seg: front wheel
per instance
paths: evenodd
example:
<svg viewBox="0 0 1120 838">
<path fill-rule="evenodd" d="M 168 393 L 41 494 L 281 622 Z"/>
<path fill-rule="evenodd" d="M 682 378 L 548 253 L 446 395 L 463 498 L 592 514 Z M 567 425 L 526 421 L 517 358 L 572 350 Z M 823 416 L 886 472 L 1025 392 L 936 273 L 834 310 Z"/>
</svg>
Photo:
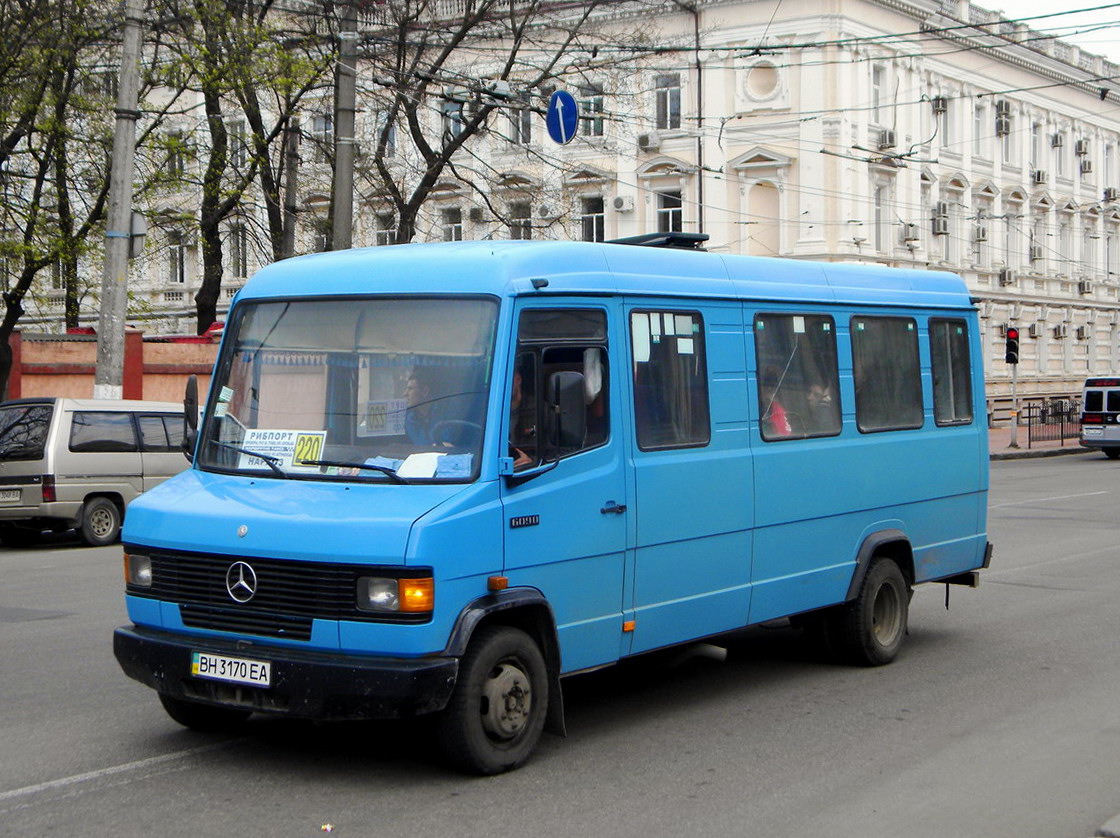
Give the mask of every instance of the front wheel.
<svg viewBox="0 0 1120 838">
<path fill-rule="evenodd" d="M 872 666 L 887 664 L 895 659 L 902 645 L 908 627 L 908 609 L 911 592 L 904 576 L 896 563 L 889 559 L 881 558 L 874 561 L 867 573 L 856 599 L 846 605 L 836 614 L 831 639 L 842 657 L 854 664 Z"/>
<path fill-rule="evenodd" d="M 490 776 L 517 768 L 529 758 L 541 736 L 549 702 L 547 669 L 539 646 L 524 632 L 512 627 L 488 626 L 478 630 L 460 664 L 458 679 L 450 700 L 437 722 L 441 746 L 450 762 L 468 772 Z"/>
<path fill-rule="evenodd" d="M 251 711 L 213 706 L 176 698 L 160 693 L 159 698 L 166 712 L 172 719 L 185 727 L 198 732 L 221 732 L 226 733 L 236 731 L 248 718 Z"/>
<path fill-rule="evenodd" d="M 121 513 L 116 504 L 108 498 L 102 497 L 94 497 L 85 503 L 82 511 L 80 532 L 83 540 L 90 546 L 104 546 L 115 542 L 119 536 L 121 525 Z"/>
</svg>

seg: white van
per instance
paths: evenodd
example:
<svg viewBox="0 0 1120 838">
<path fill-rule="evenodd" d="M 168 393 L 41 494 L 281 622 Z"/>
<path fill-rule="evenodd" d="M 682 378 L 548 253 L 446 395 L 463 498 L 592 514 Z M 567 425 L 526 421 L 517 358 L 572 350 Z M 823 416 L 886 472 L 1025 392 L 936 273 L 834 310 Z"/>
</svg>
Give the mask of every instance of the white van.
<svg viewBox="0 0 1120 838">
<path fill-rule="evenodd" d="M 1120 458 L 1120 377 L 1102 377 L 1086 379 L 1082 397 L 1081 436 L 1080 442 L 1083 447 L 1099 449 L 1110 459 Z"/>
<path fill-rule="evenodd" d="M 188 466 L 181 447 L 184 423 L 182 404 L 125 400 L 84 400 L 48 397 L 13 400 L 0 404 L 0 541 L 11 547 L 23 547 L 38 542 L 44 530 L 60 531 L 77 529 L 86 543 L 95 546 L 110 544 L 118 538 L 126 506 L 137 496 Z"/>
</svg>

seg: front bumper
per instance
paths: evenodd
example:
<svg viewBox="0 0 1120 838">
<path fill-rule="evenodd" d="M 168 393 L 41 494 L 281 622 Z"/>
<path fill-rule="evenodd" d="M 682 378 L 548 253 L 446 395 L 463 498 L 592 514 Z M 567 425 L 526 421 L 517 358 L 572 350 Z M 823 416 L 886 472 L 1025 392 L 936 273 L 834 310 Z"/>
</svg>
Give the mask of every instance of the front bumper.
<svg viewBox="0 0 1120 838">
<path fill-rule="evenodd" d="M 126 675 L 166 695 L 185 700 L 311 719 L 363 719 L 407 717 L 438 711 L 445 707 L 455 683 L 459 659 L 452 657 L 432 657 L 415 659 L 379 658 L 305 651 L 215 638 L 196 638 L 135 626 L 118 627 L 114 634 L 114 653 Z M 198 678 L 190 675 L 192 650 L 271 662 L 273 686 L 266 688 L 245 687 Z"/>
</svg>

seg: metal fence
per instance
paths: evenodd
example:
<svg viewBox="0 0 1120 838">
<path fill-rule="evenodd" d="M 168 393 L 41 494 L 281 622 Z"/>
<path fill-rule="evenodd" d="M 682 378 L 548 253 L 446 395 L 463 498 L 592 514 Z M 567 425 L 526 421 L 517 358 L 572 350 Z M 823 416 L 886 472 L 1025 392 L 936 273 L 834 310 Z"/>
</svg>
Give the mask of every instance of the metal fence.
<svg viewBox="0 0 1120 838">
<path fill-rule="evenodd" d="M 1032 443 L 1057 440 L 1063 446 L 1066 440 L 1079 440 L 1081 425 L 1080 417 L 1081 409 L 1079 397 L 1048 399 L 1041 402 L 1027 403 L 1022 407 L 1021 422 L 1027 427 L 1027 447 L 1030 448 Z"/>
</svg>

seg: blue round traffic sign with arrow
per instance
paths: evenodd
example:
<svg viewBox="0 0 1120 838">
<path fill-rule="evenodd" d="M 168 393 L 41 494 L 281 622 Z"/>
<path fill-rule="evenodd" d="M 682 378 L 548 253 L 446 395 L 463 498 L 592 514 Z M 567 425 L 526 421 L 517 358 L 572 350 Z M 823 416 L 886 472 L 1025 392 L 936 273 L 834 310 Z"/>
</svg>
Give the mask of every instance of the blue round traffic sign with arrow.
<svg viewBox="0 0 1120 838">
<path fill-rule="evenodd" d="M 546 124 L 549 136 L 558 144 L 568 144 L 576 135 L 578 124 L 578 107 L 575 99 L 569 92 L 558 90 L 551 95 L 546 116 Z"/>
</svg>

